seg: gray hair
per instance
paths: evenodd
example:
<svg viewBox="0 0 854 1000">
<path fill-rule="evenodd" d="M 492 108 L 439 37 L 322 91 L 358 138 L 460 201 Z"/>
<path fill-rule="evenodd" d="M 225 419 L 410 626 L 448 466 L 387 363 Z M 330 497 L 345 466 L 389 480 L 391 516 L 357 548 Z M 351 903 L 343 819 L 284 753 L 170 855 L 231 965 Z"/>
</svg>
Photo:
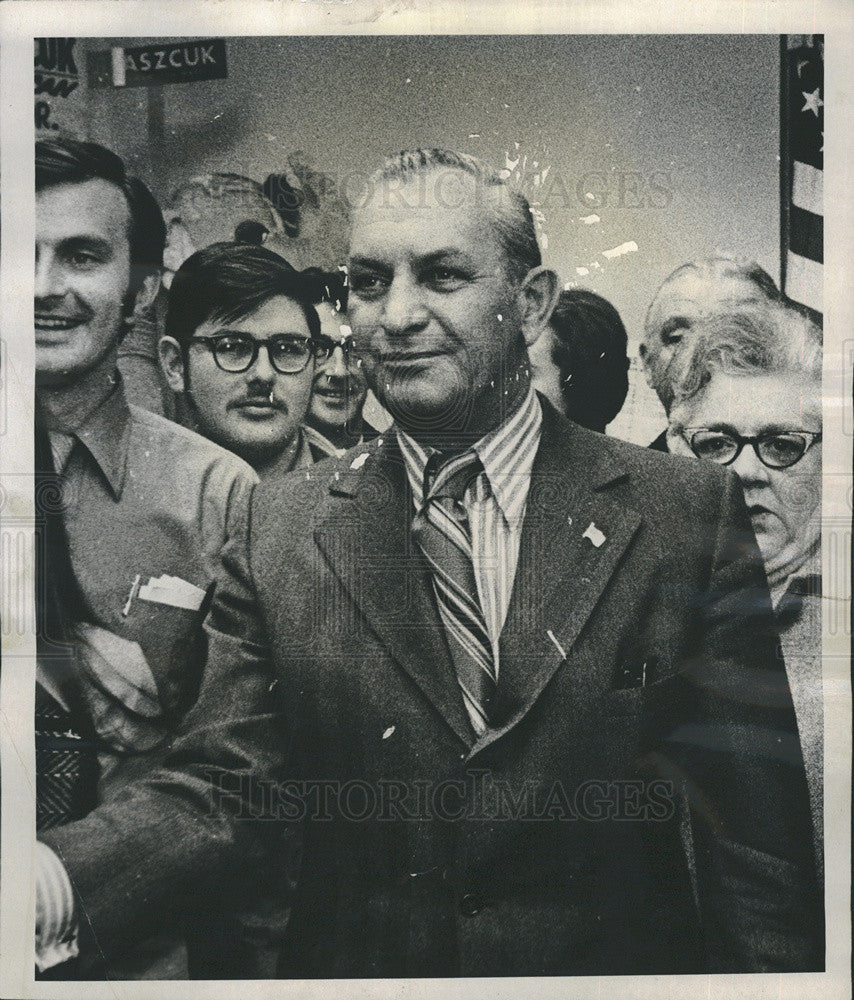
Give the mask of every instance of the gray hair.
<svg viewBox="0 0 854 1000">
<path fill-rule="evenodd" d="M 646 315 L 644 326 L 644 339 L 647 341 L 657 333 L 652 324 L 652 314 L 660 294 L 670 283 L 687 274 L 695 274 L 700 278 L 711 282 L 726 278 L 737 278 L 754 285 L 759 296 L 771 302 L 780 302 L 783 298 L 772 277 L 756 261 L 726 256 L 714 256 L 689 262 L 678 267 L 663 281 L 652 300 Z"/>
<path fill-rule="evenodd" d="M 487 199 L 493 214 L 492 222 L 507 260 L 507 270 L 514 280 L 521 281 L 530 270 L 543 264 L 529 202 L 521 192 L 509 184 L 499 171 L 483 161 L 471 155 L 444 148 L 418 148 L 388 156 L 369 178 L 369 190 L 389 180 L 407 181 L 444 168 L 458 170 L 473 178 L 477 184 L 503 197 Z"/>
<path fill-rule="evenodd" d="M 752 308 L 745 307 L 736 312 L 711 317 L 697 324 L 694 337 L 679 355 L 674 387 L 676 401 L 681 402 L 692 397 L 705 388 L 714 373 L 719 372 L 736 375 L 774 375 L 799 374 L 806 380 L 820 379 L 822 371 L 822 331 L 809 317 L 799 310 L 781 302 Z"/>
</svg>

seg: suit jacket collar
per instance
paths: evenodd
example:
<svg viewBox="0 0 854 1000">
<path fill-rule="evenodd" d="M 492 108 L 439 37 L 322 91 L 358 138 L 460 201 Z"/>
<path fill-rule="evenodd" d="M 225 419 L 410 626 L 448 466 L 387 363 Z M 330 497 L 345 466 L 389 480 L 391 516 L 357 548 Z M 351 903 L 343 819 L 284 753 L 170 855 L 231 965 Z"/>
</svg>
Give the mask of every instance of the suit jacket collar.
<svg viewBox="0 0 854 1000">
<path fill-rule="evenodd" d="M 525 717 L 568 655 L 640 524 L 640 515 L 616 502 L 608 488 L 626 475 L 605 438 L 568 422 L 541 398 L 543 417 L 541 442 L 533 467 L 514 587 L 500 648 L 500 722 L 474 741 L 435 604 L 428 572 L 409 535 L 413 506 L 402 457 L 393 431 L 349 453 L 329 483 L 333 504 L 314 536 L 334 572 L 383 644 L 469 749 L 469 758 L 507 733 Z"/>
<path fill-rule="evenodd" d="M 413 506 L 403 460 L 393 431 L 346 454 L 343 468 L 333 473 L 329 485 L 332 502 L 329 513 L 315 531 L 315 541 L 352 600 L 398 665 L 403 668 L 466 747 L 473 743 L 473 733 L 462 700 L 451 656 L 435 605 L 429 573 L 410 535 Z"/>
<path fill-rule="evenodd" d="M 498 724 L 484 733 L 470 752 L 474 756 L 516 726 L 529 712 L 558 669 L 570 658 L 573 646 L 587 622 L 640 524 L 640 515 L 617 500 L 611 488 L 628 475 L 605 437 L 569 422 L 543 400 L 544 419 L 541 443 L 533 469 L 512 596 L 500 644 Z"/>
</svg>

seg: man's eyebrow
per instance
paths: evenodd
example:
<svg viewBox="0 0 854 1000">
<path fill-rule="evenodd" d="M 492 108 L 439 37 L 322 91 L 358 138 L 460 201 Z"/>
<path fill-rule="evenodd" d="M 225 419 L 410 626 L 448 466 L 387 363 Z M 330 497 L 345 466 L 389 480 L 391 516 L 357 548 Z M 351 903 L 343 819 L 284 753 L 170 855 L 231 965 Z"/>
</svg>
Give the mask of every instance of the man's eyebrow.
<svg viewBox="0 0 854 1000">
<path fill-rule="evenodd" d="M 357 256 L 350 257 L 348 264 L 348 268 L 356 267 L 360 268 L 378 270 L 378 271 L 389 272 L 391 269 L 387 262 L 364 256 Z"/>
<path fill-rule="evenodd" d="M 110 241 L 100 236 L 82 234 L 65 238 L 60 241 L 60 246 L 64 249 L 83 249 L 95 251 L 103 253 L 112 253 L 113 247 Z"/>
<path fill-rule="evenodd" d="M 425 255 L 417 257 L 416 261 L 419 266 L 430 266 L 444 261 L 448 259 L 461 259 L 468 260 L 468 256 L 464 251 L 451 247 L 449 248 L 442 248 Z"/>
</svg>

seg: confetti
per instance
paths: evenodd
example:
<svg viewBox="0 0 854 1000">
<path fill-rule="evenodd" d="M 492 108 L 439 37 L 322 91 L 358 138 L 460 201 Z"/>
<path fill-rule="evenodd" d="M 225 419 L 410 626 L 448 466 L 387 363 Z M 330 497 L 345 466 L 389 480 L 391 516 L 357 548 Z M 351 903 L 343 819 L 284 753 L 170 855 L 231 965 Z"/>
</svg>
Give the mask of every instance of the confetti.
<svg viewBox="0 0 854 1000">
<path fill-rule="evenodd" d="M 630 253 L 638 251 L 638 247 L 635 241 L 629 241 L 609 250 L 603 251 L 602 255 L 608 259 L 612 259 Z"/>
</svg>

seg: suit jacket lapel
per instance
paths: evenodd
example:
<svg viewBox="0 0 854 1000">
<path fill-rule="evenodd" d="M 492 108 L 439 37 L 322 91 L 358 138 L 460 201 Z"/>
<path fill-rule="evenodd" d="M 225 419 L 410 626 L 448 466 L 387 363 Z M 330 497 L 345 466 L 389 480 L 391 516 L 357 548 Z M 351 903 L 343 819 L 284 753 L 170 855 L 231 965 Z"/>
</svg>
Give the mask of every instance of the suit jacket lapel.
<svg viewBox="0 0 854 1000">
<path fill-rule="evenodd" d="M 554 674 L 568 656 L 640 524 L 639 514 L 617 502 L 607 488 L 624 475 L 600 436 L 568 424 L 545 404 L 541 443 L 533 470 L 512 597 L 500 643 L 499 678 L 499 718 L 505 720 L 481 736 L 470 752 L 471 757 L 513 728 L 530 710 Z"/>
<path fill-rule="evenodd" d="M 467 747 L 473 743 L 472 729 L 465 710 L 444 631 L 436 609 L 428 571 L 410 536 L 413 507 L 402 459 L 392 432 L 364 447 L 370 456 L 358 470 L 339 473 L 330 481 L 331 507 L 329 514 L 315 532 L 315 539 L 331 569 L 394 660 L 404 669 Z"/>
</svg>

